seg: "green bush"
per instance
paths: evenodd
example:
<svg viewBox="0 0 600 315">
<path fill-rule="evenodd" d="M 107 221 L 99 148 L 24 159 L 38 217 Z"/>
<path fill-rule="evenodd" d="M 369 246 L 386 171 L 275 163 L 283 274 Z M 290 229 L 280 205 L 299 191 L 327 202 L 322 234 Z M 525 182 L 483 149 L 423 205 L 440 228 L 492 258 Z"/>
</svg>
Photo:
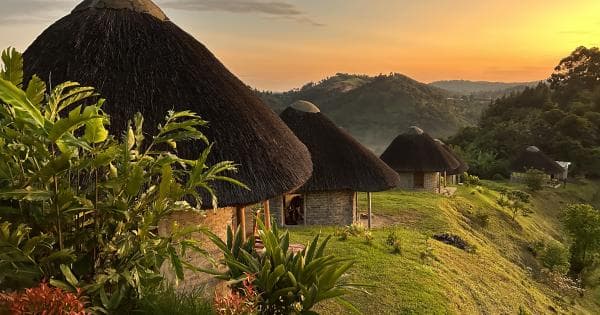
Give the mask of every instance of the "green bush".
<svg viewBox="0 0 600 315">
<path fill-rule="evenodd" d="M 196 207 L 182 200 L 193 200 L 199 206 L 202 192 L 212 196 L 211 183 L 218 180 L 241 184 L 220 174 L 226 171 L 236 171 L 231 161 L 206 166 L 211 145 L 199 129 L 207 124 L 192 112 L 168 113 L 165 122 L 151 138 L 143 134 L 143 117 L 137 114 L 121 139 L 111 136 L 105 128 L 110 119 L 102 110 L 103 101 L 92 88 L 69 82 L 57 85 L 51 90 L 35 75 L 24 85 L 21 55 L 13 50 L 2 54 L 5 65 L 0 74 L 0 206 L 4 222 L 0 222 L 0 289 L 19 289 L 48 278 L 52 285 L 68 290 L 83 288 L 95 307 L 109 313 L 127 312 L 144 291 L 156 289 L 163 280 L 160 269 L 166 262 L 172 266 L 178 279 L 183 279 L 185 264 L 179 257 L 187 250 L 202 252 L 200 245 L 191 238 L 192 233 L 198 231 L 198 227 L 182 228 L 174 227 L 171 235 L 159 236 L 157 228 L 161 220 L 176 211 L 199 211 Z M 187 160 L 176 156 L 177 143 L 191 140 L 203 141 L 207 147 L 197 160 Z"/>
<path fill-rule="evenodd" d="M 212 271 L 218 278 L 238 285 L 251 274 L 253 278 L 252 286 L 259 294 L 259 312 L 266 314 L 311 314 L 311 309 L 319 302 L 344 295 L 356 287 L 343 281 L 344 275 L 353 265 L 355 261 L 325 254 L 325 249 L 330 238 L 329 237 L 319 244 L 319 236 L 315 237 L 311 243 L 301 252 L 295 253 L 289 248 L 290 237 L 288 232 L 282 232 L 275 227 L 271 230 L 267 230 L 259 219 L 259 236 L 264 245 L 264 251 L 255 251 L 254 246 L 254 237 L 243 243 L 240 229 L 234 234 L 230 226 L 227 232 L 227 239 L 224 241 L 211 232 L 206 232 L 214 244 L 219 247 L 224 257 L 223 263 L 229 269 L 225 272 Z"/>
<path fill-rule="evenodd" d="M 500 196 L 497 202 L 499 206 L 506 208 L 510 210 L 512 214 L 512 218 L 515 220 L 518 215 L 526 216 L 533 212 L 528 206 L 530 202 L 531 197 L 528 193 L 518 190 L 507 190 L 505 189 L 500 191 Z"/>
<path fill-rule="evenodd" d="M 472 175 L 471 175 L 466 172 L 464 173 L 463 174 L 463 180 L 465 184 L 465 185 L 472 186 L 477 186 L 481 185 L 481 181 L 479 177 Z"/>
<path fill-rule="evenodd" d="M 546 178 L 546 174 L 541 171 L 533 169 L 529 169 L 526 173 L 524 178 L 524 182 L 527 187 L 532 191 L 538 191 L 542 189 Z"/>
<path fill-rule="evenodd" d="M 569 270 L 570 265 L 569 260 L 569 251 L 565 246 L 560 243 L 556 241 L 553 241 L 548 244 L 545 247 L 541 252 L 539 256 L 541 262 L 543 266 L 553 271 L 558 272 L 562 274 L 566 274 Z"/>
<path fill-rule="evenodd" d="M 571 250 L 571 271 L 577 274 L 581 273 L 585 268 L 593 264 L 595 257 L 600 251 L 600 211 L 590 205 L 584 204 L 575 204 L 569 206 L 564 210 L 563 221 L 565 228 L 572 240 Z"/>
</svg>

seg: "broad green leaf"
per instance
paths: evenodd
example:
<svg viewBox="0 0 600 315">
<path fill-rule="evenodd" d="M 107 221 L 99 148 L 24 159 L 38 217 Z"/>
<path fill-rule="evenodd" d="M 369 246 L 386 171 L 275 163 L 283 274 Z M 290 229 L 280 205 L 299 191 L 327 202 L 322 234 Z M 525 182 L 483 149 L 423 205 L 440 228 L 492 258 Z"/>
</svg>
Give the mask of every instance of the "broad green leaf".
<svg viewBox="0 0 600 315">
<path fill-rule="evenodd" d="M 29 82 L 27 87 L 26 92 L 27 97 L 36 108 L 39 108 L 41 103 L 44 99 L 46 90 L 46 85 L 37 75 L 33 75 L 33 76 Z"/>
<path fill-rule="evenodd" d="M 61 263 L 60 268 L 63 275 L 67 281 L 72 287 L 77 288 L 79 284 L 79 282 L 69 267 Z"/>
<path fill-rule="evenodd" d="M 36 108 L 27 97 L 26 93 L 11 82 L 0 78 L 0 99 L 7 104 L 12 105 L 16 114 L 16 118 L 39 127 L 43 127 L 45 123 L 45 120 L 37 106 Z"/>
<path fill-rule="evenodd" d="M 16 87 L 21 87 L 23 82 L 23 58 L 21 53 L 17 52 L 15 48 L 8 48 L 2 52 L 1 57 L 4 67 L 0 71 L 0 78 L 13 83 Z"/>
<path fill-rule="evenodd" d="M 105 118 L 104 117 L 98 118 L 87 121 L 86 124 L 84 138 L 90 143 L 95 143 L 93 144 L 104 142 L 108 137 L 108 130 L 104 126 L 105 122 Z M 84 115 L 87 115 L 101 117 L 99 112 L 99 108 L 103 102 L 101 100 L 98 107 L 94 106 L 90 106 L 86 107 L 84 111 Z"/>
</svg>

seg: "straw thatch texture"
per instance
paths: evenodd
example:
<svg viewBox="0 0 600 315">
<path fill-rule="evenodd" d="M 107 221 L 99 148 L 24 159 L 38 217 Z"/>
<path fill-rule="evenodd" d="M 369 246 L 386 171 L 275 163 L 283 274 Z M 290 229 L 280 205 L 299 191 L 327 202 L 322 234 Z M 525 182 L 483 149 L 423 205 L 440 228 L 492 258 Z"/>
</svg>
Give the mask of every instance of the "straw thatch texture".
<svg viewBox="0 0 600 315">
<path fill-rule="evenodd" d="M 295 134 L 308 148 L 312 157 L 314 171 L 312 176 L 300 190 L 301 192 L 338 191 L 345 190 L 370 192 L 387 190 L 397 186 L 399 182 L 399 176 L 374 154 L 362 145 L 345 131 L 336 126 L 332 121 L 319 111 L 317 107 L 307 102 L 298 102 L 289 107 L 280 116 Z"/>
<path fill-rule="evenodd" d="M 249 88 L 225 68 L 221 63 L 206 47 L 170 21 L 157 18 L 141 9 L 92 7 L 81 7 L 52 25 L 37 38 L 24 54 L 26 75 L 38 74 L 48 82 L 54 84 L 69 80 L 96 87 L 107 102 L 104 108 L 112 117 L 111 130 L 118 132 L 124 131 L 127 122 L 139 110 L 145 117 L 145 131 L 154 134 L 157 124 L 163 121 L 168 110 L 193 110 L 211 123 L 205 134 L 216 143 L 208 163 L 230 160 L 240 164 L 238 173 L 234 177 L 250 186 L 251 192 L 224 182 L 214 186 L 222 207 L 252 204 L 297 189 L 311 176 L 312 168 L 309 152 L 273 111 L 268 108 Z M 188 158 L 196 158 L 204 147 L 200 142 L 179 146 L 179 153 Z M 135 1 L 148 4 L 149 0 Z"/>
<path fill-rule="evenodd" d="M 543 172 L 549 175 L 561 174 L 565 171 L 558 163 L 544 153 L 538 148 L 534 146 L 531 146 L 524 149 L 519 155 L 511 164 L 511 170 L 514 172 L 525 172 L 530 169 L 535 169 Z"/>
<path fill-rule="evenodd" d="M 456 169 L 460 163 L 449 153 L 434 141 L 434 139 L 417 127 L 410 127 L 408 132 L 395 138 L 381 156 L 382 160 L 387 163 L 390 167 L 398 172 L 403 172 L 407 173 L 416 172 L 437 172 L 450 171 Z"/>
<path fill-rule="evenodd" d="M 467 163 L 452 150 L 449 146 L 440 140 L 439 139 L 435 139 L 436 142 L 445 150 L 450 154 L 459 162 L 459 166 L 457 168 L 447 171 L 446 172 L 447 175 L 458 175 L 468 171 L 469 167 Z"/>
</svg>

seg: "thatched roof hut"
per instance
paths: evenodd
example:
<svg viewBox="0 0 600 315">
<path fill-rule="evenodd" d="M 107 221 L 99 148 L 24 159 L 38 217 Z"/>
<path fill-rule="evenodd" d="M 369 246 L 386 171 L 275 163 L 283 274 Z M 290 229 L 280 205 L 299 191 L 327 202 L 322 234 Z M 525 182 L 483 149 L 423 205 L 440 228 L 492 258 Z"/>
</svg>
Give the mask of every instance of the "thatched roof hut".
<svg viewBox="0 0 600 315">
<path fill-rule="evenodd" d="M 136 112 L 141 112 L 145 118 L 146 133 L 154 133 L 157 124 L 163 121 L 168 110 L 192 110 L 211 123 L 205 133 L 215 144 L 209 163 L 230 160 L 239 164 L 239 173 L 231 175 L 251 187 L 251 192 L 224 182 L 214 186 L 221 207 L 248 205 L 297 189 L 310 177 L 312 170 L 309 152 L 274 112 L 267 107 L 251 90 L 225 67 L 206 47 L 169 20 L 160 8 L 149 0 L 85 0 L 65 17 L 53 24 L 36 39 L 24 54 L 26 76 L 37 74 L 48 83 L 56 84 L 65 81 L 76 81 L 96 88 L 107 101 L 104 108 L 112 117 L 111 130 L 121 132 Z M 179 147 L 180 154 L 195 159 L 204 148 L 199 142 Z"/>
<path fill-rule="evenodd" d="M 303 101 L 299 101 L 288 107 L 280 116 L 283 120 L 303 143 L 309 148 L 313 163 L 313 176 L 298 190 L 303 192 L 312 191 L 335 191 L 346 190 L 366 192 L 384 191 L 397 186 L 399 181 L 398 174 L 382 161 L 373 153 L 357 141 L 348 133 L 337 126 L 313 104 Z"/>
<path fill-rule="evenodd" d="M 522 151 L 519 155 L 511 164 L 511 171 L 519 173 L 523 173 L 530 169 L 535 169 L 543 172 L 549 175 L 563 174 L 564 170 L 558 163 L 541 151 L 538 147 L 534 146 L 529 146 Z"/>
<path fill-rule="evenodd" d="M 453 170 L 459 167 L 460 164 L 455 157 L 436 143 L 434 139 L 418 127 L 412 126 L 407 133 L 397 136 L 381 156 L 381 159 L 389 165 L 393 169 L 401 173 L 424 172 L 441 172 Z"/>
<path fill-rule="evenodd" d="M 447 171 L 446 172 L 447 175 L 458 175 L 468 171 L 469 167 L 467 163 L 452 150 L 452 148 L 442 141 L 438 139 L 434 139 L 440 146 L 450 154 L 459 162 L 459 166 L 457 168 Z"/>
</svg>

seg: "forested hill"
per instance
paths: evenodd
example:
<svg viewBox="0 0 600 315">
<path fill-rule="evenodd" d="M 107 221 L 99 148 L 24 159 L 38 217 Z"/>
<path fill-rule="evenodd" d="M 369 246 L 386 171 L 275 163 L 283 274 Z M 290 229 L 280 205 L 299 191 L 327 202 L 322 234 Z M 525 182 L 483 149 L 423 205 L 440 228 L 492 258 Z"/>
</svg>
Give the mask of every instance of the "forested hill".
<svg viewBox="0 0 600 315">
<path fill-rule="evenodd" d="M 475 125 L 482 112 L 489 104 L 489 100 L 479 100 L 462 96 L 436 87 L 421 83 L 401 74 L 382 75 L 374 77 L 361 75 L 339 74 L 316 83 L 309 83 L 301 88 L 282 93 L 259 92 L 260 96 L 277 112 L 280 112 L 293 102 L 299 100 L 306 100 L 314 103 L 339 126 L 347 130 L 361 142 L 376 152 L 381 153 L 394 138 L 412 125 L 418 125 L 435 137 L 447 137 L 456 133 L 461 127 Z"/>
<path fill-rule="evenodd" d="M 507 175 L 509 171 L 507 166 L 511 158 L 526 146 L 531 145 L 537 146 L 556 160 L 570 161 L 574 163 L 572 170 L 577 173 L 586 175 L 600 176 L 600 49 L 580 47 L 569 56 L 562 60 L 546 84 L 541 84 L 535 87 L 526 89 L 522 93 L 499 99 L 484 113 L 477 127 L 465 128 L 450 141 L 461 148 L 471 167 L 471 171 L 483 177 L 489 177 L 499 174 Z"/>
<path fill-rule="evenodd" d="M 540 81 L 524 82 L 516 82 L 512 83 L 502 82 L 476 81 L 462 80 L 446 80 L 442 81 L 437 81 L 430 83 L 430 85 L 460 94 L 467 95 L 486 93 L 499 92 L 521 88 L 531 87 L 537 85 Z"/>
</svg>

